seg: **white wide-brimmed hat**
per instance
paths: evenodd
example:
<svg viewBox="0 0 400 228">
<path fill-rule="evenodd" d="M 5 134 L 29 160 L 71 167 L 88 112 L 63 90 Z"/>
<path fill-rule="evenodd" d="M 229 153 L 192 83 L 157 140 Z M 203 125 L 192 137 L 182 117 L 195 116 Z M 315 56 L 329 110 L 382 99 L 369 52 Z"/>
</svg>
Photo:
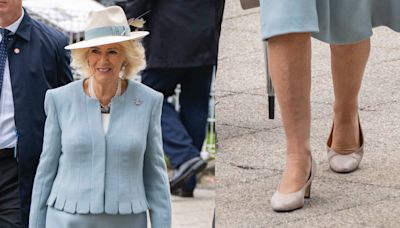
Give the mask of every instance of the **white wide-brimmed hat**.
<svg viewBox="0 0 400 228">
<path fill-rule="evenodd" d="M 65 49 L 75 49 L 86 48 L 108 44 L 122 42 L 130 40 L 134 40 L 142 38 L 150 33 L 146 31 L 137 31 L 131 32 L 126 16 L 122 8 L 118 6 L 111 6 L 104 9 L 90 12 L 88 16 L 88 21 L 85 29 L 84 36 L 84 40 L 67 46 L 66 45 Z"/>
</svg>

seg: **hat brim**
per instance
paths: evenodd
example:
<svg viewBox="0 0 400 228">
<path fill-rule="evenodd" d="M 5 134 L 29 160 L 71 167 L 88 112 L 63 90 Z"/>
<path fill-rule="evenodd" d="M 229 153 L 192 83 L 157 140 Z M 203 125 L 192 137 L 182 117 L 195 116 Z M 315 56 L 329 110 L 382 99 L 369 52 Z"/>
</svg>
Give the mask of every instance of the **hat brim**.
<svg viewBox="0 0 400 228">
<path fill-rule="evenodd" d="M 68 50 L 86 48 L 103 45 L 122 42 L 130 40 L 135 40 L 140 39 L 148 35 L 150 33 L 147 31 L 133 31 L 135 32 L 131 32 L 130 36 L 107 36 L 81 41 L 67 46 L 64 48 Z"/>
</svg>

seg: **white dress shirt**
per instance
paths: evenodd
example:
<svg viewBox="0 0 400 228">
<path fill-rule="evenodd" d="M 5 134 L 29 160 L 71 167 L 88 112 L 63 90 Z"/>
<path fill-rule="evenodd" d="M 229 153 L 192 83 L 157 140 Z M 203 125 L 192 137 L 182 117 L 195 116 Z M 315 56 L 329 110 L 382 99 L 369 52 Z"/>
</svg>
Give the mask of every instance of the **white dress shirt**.
<svg viewBox="0 0 400 228">
<path fill-rule="evenodd" d="M 0 149 L 8 148 L 12 148 L 16 146 L 17 142 L 17 133 L 15 125 L 14 116 L 14 106 L 12 89 L 8 59 L 6 59 L 5 68 L 3 78 L 3 82 L 0 99 Z M 12 33 L 16 32 L 22 20 L 24 15 L 24 11 L 23 10 L 21 17 L 16 21 L 12 24 L 4 28 L 8 30 Z M 0 42 L 3 38 L 0 34 Z"/>
</svg>

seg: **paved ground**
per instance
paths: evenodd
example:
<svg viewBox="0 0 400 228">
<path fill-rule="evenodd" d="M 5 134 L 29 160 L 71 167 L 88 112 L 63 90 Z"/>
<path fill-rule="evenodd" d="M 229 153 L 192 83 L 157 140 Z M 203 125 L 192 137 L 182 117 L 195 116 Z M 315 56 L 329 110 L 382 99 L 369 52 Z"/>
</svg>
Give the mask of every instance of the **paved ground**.
<svg viewBox="0 0 400 228">
<path fill-rule="evenodd" d="M 199 183 L 194 193 L 195 197 L 193 198 L 185 198 L 174 196 L 172 196 L 172 228 L 210 228 L 211 226 L 214 213 L 215 205 L 215 161 L 210 161 L 207 168 L 202 174 Z"/>
<path fill-rule="evenodd" d="M 371 42 L 373 46 L 360 97 L 360 115 L 365 137 L 365 155 L 359 170 L 351 174 L 341 175 L 330 172 L 326 159 L 325 144 L 332 122 L 332 89 L 330 75 L 329 46 L 313 39 L 312 92 L 312 153 L 318 164 L 318 171 L 313 186 L 311 200 L 307 201 L 304 209 L 288 213 L 276 213 L 271 210 L 269 201 L 280 179 L 285 157 L 284 136 L 278 109 L 275 120 L 268 120 L 262 46 L 260 38 L 258 9 L 247 11 L 240 10 L 239 0 L 227 1 L 220 45 L 219 70 L 217 77 L 217 104 L 216 108 L 218 140 L 218 149 L 216 169 L 217 182 L 216 203 L 218 228 L 252 227 L 400 227 L 400 81 L 400 35 L 386 28 L 377 28 Z"/>
<path fill-rule="evenodd" d="M 197 188 L 195 191 L 195 197 L 191 199 L 184 198 L 172 196 L 173 207 L 173 228 L 210 228 L 212 223 L 215 205 L 215 190 L 209 189 Z"/>
</svg>

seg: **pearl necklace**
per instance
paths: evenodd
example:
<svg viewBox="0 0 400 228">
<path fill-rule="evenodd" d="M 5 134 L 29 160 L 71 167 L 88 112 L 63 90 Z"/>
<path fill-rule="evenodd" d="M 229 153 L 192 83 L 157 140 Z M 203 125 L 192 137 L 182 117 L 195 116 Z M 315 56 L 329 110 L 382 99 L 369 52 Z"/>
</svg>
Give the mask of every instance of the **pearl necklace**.
<svg viewBox="0 0 400 228">
<path fill-rule="evenodd" d="M 88 90 L 89 96 L 93 98 L 98 99 L 95 93 L 93 85 L 93 77 L 89 77 L 88 82 Z M 106 105 L 100 104 L 101 113 L 105 114 L 109 114 L 110 113 L 111 103 L 110 101 L 110 103 Z M 117 88 L 116 92 L 114 96 L 120 96 L 121 94 L 121 80 L 119 77 L 117 83 Z"/>
</svg>

